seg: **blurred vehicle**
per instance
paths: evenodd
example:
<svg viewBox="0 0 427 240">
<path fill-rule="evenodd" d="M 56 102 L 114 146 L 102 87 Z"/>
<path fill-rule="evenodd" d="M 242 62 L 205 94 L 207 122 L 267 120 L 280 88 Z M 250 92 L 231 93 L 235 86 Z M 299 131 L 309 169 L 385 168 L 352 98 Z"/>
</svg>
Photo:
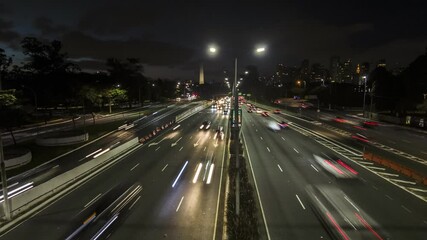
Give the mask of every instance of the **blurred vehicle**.
<svg viewBox="0 0 427 240">
<path fill-rule="evenodd" d="M 261 115 L 265 117 L 268 117 L 269 116 L 268 112 L 262 112 Z"/>
<path fill-rule="evenodd" d="M 339 116 L 337 116 L 333 119 L 335 122 L 342 123 L 346 123 L 347 121 L 347 120 Z"/>
<path fill-rule="evenodd" d="M 357 133 L 351 136 L 352 138 L 365 143 L 368 143 L 369 141 L 368 137 L 366 137 L 366 136 L 359 133 Z"/>
<path fill-rule="evenodd" d="M 340 159 L 325 159 L 321 157 L 314 154 L 313 154 L 315 161 L 324 169 L 335 177 L 341 179 L 353 179 L 357 178 L 358 172 L 356 171 L 349 165 L 342 160 Z"/>
<path fill-rule="evenodd" d="M 284 121 L 279 122 L 278 124 L 281 129 L 289 128 L 289 124 L 288 124 Z"/>
<path fill-rule="evenodd" d="M 200 127 L 198 128 L 201 130 L 206 130 L 210 129 L 211 123 L 210 121 L 204 121 Z"/>
<path fill-rule="evenodd" d="M 215 139 L 223 140 L 225 135 L 223 129 L 223 127 L 221 126 L 219 127 L 218 128 L 215 132 L 214 136 L 214 140 Z"/>
<path fill-rule="evenodd" d="M 275 114 L 280 114 L 282 112 L 278 109 L 276 109 L 272 112 Z"/>
<path fill-rule="evenodd" d="M 223 111 L 223 115 L 227 115 L 228 113 L 228 109 L 224 109 Z"/>
<path fill-rule="evenodd" d="M 273 121 L 269 121 L 267 125 L 268 129 L 269 129 L 275 132 L 278 131 L 282 130 L 281 129 L 281 128 L 278 124 L 277 122 Z"/>
<path fill-rule="evenodd" d="M 250 113 L 252 113 L 254 111 L 250 108 L 248 108 L 247 112 Z"/>
<path fill-rule="evenodd" d="M 343 192 L 339 189 L 335 187 L 327 185 L 321 185 L 319 186 L 309 186 L 305 188 L 310 201 L 310 205 L 313 211 L 326 228 L 332 239 L 344 239 L 348 240 L 361 239 L 377 239 L 375 240 L 389 239 L 381 228 L 381 226 L 377 223 Z"/>
<path fill-rule="evenodd" d="M 254 108 L 257 114 L 258 113 L 262 113 L 262 110 L 255 108 Z"/>
<path fill-rule="evenodd" d="M 375 127 L 379 126 L 379 123 L 374 121 L 365 121 L 361 124 L 365 127 Z"/>
</svg>

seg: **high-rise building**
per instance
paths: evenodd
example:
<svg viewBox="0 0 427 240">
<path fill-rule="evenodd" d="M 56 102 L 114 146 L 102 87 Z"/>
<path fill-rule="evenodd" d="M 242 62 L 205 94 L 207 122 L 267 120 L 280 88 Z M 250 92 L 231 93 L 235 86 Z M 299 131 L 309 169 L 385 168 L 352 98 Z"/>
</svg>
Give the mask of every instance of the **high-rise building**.
<svg viewBox="0 0 427 240">
<path fill-rule="evenodd" d="M 322 65 L 318 63 L 314 63 L 311 67 L 310 78 L 310 82 L 324 82 L 326 79 L 328 75 L 328 72 L 326 68 Z"/>
<path fill-rule="evenodd" d="M 341 63 L 339 68 L 338 75 L 338 82 L 345 83 L 353 83 L 354 75 L 353 77 L 354 71 L 353 73 L 352 63 L 351 59 L 347 59 L 345 62 Z"/>
<path fill-rule="evenodd" d="M 300 72 L 300 76 L 301 80 L 308 81 L 309 81 L 310 76 L 309 61 L 308 59 L 304 59 L 301 64 Z"/>
<path fill-rule="evenodd" d="M 338 80 L 338 74 L 340 66 L 340 57 L 338 56 L 332 56 L 330 59 L 330 63 L 329 70 L 332 83 L 333 82 L 337 82 Z"/>
</svg>

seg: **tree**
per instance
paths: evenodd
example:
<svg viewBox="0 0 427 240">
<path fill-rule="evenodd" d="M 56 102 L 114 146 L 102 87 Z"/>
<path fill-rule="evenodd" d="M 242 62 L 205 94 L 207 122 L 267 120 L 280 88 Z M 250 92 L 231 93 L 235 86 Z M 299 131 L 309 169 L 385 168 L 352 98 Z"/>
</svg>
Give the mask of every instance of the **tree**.
<svg viewBox="0 0 427 240">
<path fill-rule="evenodd" d="M 0 48 L 0 90 L 2 90 L 2 81 L 7 72 L 8 69 L 12 62 L 12 58 L 7 56 L 5 53 L 4 49 Z"/>
<path fill-rule="evenodd" d="M 125 62 L 115 58 L 108 58 L 106 64 L 108 73 L 114 84 L 120 84 L 121 87 L 126 90 L 128 95 L 129 107 L 131 107 L 131 102 L 136 101 L 143 102 L 142 95 L 145 92 L 142 90 L 147 89 L 147 81 L 143 74 L 144 69 L 142 63 L 136 58 L 127 58 Z"/>
<path fill-rule="evenodd" d="M 26 115 L 24 111 L 16 106 L 17 100 L 15 94 L 15 90 L 9 90 L 7 91 L 0 91 L 0 128 L 3 128 L 10 132 L 12 138 L 15 145 L 16 145 L 16 141 L 13 133 L 13 129 L 20 126 L 25 123 Z"/>
<path fill-rule="evenodd" d="M 398 98 L 400 94 L 399 89 L 397 78 L 390 73 L 385 67 L 378 67 L 372 71 L 369 75 L 367 85 L 371 88 L 371 92 L 375 105 L 376 109 L 381 111 L 390 111 L 394 112 L 396 108 Z"/>
<path fill-rule="evenodd" d="M 105 97 L 108 99 L 109 109 L 109 113 L 113 112 L 112 111 L 112 104 L 123 102 L 127 100 L 127 94 L 126 90 L 121 89 L 117 88 L 112 88 L 104 90 L 103 95 Z"/>
<path fill-rule="evenodd" d="M 402 93 L 401 95 L 400 102 L 404 103 L 404 107 L 411 109 L 416 109 L 418 105 L 423 105 L 425 98 L 425 94 L 427 94 L 427 53 L 416 58 L 402 73 L 399 79 Z"/>
<path fill-rule="evenodd" d="M 39 96 L 40 104 L 55 106 L 59 104 L 65 104 L 67 107 L 69 103 L 75 96 L 72 88 L 76 85 L 72 83 L 70 75 L 78 71 L 79 67 L 67 60 L 68 54 L 61 51 L 62 45 L 60 41 L 55 40 L 46 44 L 33 37 L 27 37 L 22 40 L 21 45 L 23 49 L 23 54 L 28 57 L 28 61 L 20 69 L 27 74 L 27 78 L 25 79 L 23 84 L 32 89 Z"/>
</svg>

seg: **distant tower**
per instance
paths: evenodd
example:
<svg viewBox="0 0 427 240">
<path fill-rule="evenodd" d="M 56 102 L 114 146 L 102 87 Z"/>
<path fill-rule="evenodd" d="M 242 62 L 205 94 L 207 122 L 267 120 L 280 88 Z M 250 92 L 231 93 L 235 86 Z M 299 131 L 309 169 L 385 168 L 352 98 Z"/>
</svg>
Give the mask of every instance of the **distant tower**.
<svg viewBox="0 0 427 240">
<path fill-rule="evenodd" d="M 199 85 L 203 85 L 204 83 L 204 73 L 203 64 L 200 65 L 199 80 Z"/>
</svg>

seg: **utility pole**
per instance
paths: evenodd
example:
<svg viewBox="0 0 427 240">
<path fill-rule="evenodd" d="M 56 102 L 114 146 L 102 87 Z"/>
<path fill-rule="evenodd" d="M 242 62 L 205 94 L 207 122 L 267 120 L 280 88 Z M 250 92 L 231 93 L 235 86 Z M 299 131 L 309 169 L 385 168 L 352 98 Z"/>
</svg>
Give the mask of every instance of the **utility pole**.
<svg viewBox="0 0 427 240">
<path fill-rule="evenodd" d="M 3 189 L 3 207 L 6 220 L 10 220 L 11 219 L 10 204 L 8 196 L 7 181 L 5 166 L 4 159 L 3 147 L 1 135 L 2 133 L 0 129 L 0 167 L 1 177 Z"/>
</svg>

